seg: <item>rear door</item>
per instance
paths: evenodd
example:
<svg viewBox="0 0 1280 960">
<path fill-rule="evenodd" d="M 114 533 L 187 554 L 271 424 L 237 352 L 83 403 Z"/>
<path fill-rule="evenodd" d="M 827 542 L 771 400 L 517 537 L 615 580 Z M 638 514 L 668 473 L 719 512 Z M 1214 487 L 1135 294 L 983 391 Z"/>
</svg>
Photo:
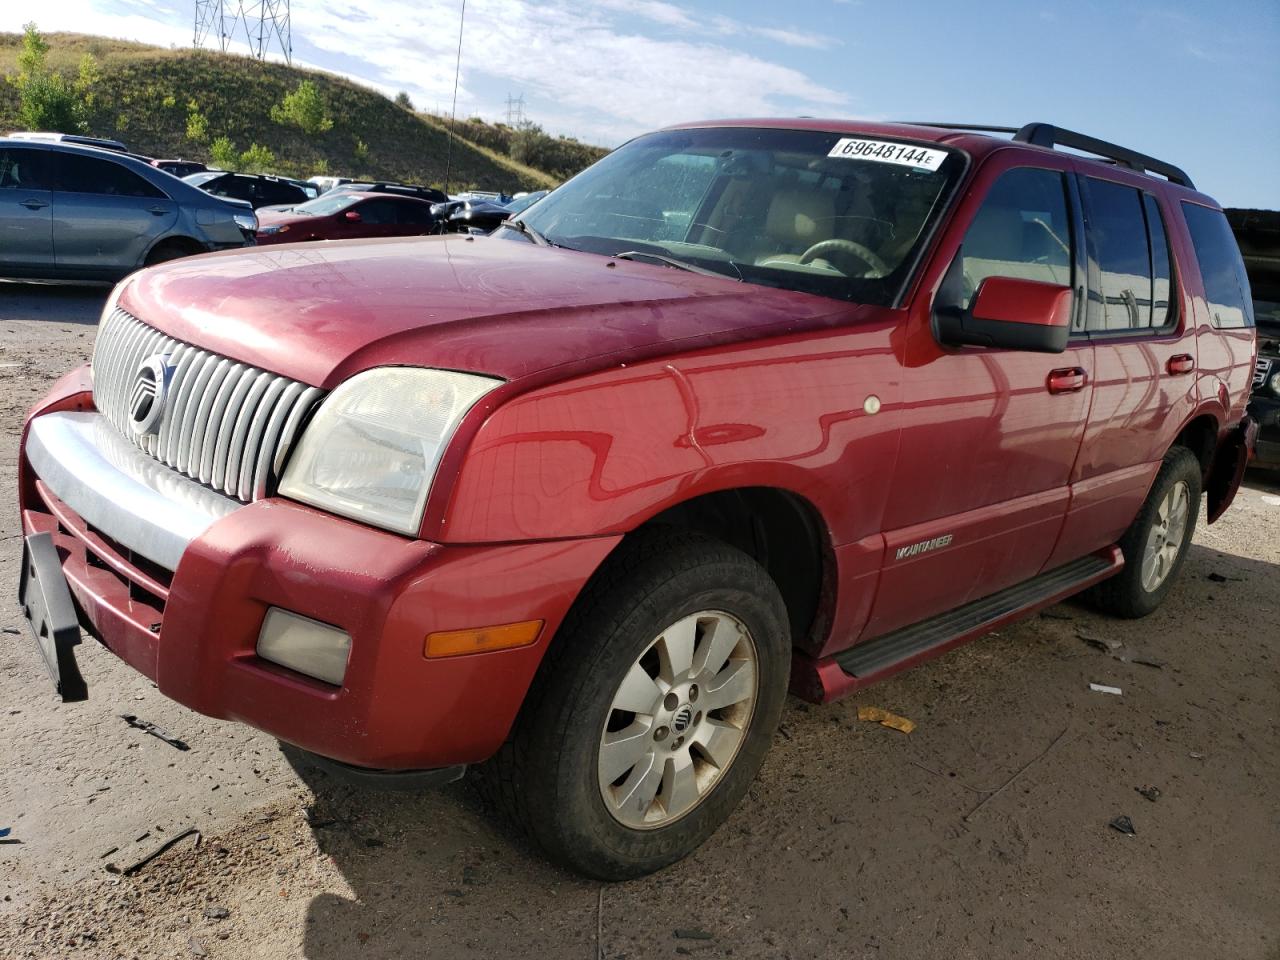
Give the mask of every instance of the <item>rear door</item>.
<svg viewBox="0 0 1280 960">
<path fill-rule="evenodd" d="M 52 220 L 52 199 L 49 169 L 49 151 L 36 146 L 2 146 L 0 150 L 0 274 L 7 269 L 19 273 L 51 271 L 54 266 Z"/>
<path fill-rule="evenodd" d="M 902 392 L 909 407 L 885 519 L 886 545 L 881 580 L 865 636 L 877 636 L 981 598 L 1036 575 L 1044 568 L 1060 531 L 1069 498 L 1069 482 L 1089 410 L 1091 353 L 1087 340 L 1073 339 L 1061 355 L 978 347 L 942 348 L 930 326 L 934 290 L 942 297 L 942 275 L 963 280 L 962 307 L 968 308 L 984 278 L 1003 276 L 1068 286 L 1076 291 L 1074 311 L 1083 314 L 1079 232 L 1069 180 L 1070 159 L 1049 156 L 1033 168 L 996 153 L 986 164 L 940 245 L 912 309 Z M 1080 376 L 1054 377 L 1060 371 L 1079 371 Z"/>
<path fill-rule="evenodd" d="M 395 234 L 404 236 L 419 235 L 431 232 L 434 220 L 430 212 L 430 205 L 425 202 L 406 198 L 392 201 L 396 207 L 397 219 Z"/>
<path fill-rule="evenodd" d="M 343 237 L 384 237 L 397 235 L 399 219 L 396 201 L 389 198 L 376 197 L 360 201 L 338 215 L 338 236 Z M 354 212 L 359 215 L 359 221 L 353 221 L 346 218 L 346 213 Z"/>
<path fill-rule="evenodd" d="M 1117 171 L 1103 175 L 1079 176 L 1089 254 L 1089 291 L 1085 328 L 1094 350 L 1093 399 L 1079 460 L 1072 479 L 1072 502 L 1053 561 L 1065 562 L 1116 542 L 1135 517 L 1170 445 L 1197 405 L 1197 355 L 1190 301 L 1183 296 L 1171 255 L 1171 215 L 1149 178 Z"/>
<path fill-rule="evenodd" d="M 59 271 L 104 278 L 119 276 L 142 265 L 144 257 L 154 242 L 169 231 L 177 217 L 177 204 L 147 180 L 110 158 L 55 150 L 55 188 L 53 192 L 53 239 L 55 260 Z"/>
</svg>

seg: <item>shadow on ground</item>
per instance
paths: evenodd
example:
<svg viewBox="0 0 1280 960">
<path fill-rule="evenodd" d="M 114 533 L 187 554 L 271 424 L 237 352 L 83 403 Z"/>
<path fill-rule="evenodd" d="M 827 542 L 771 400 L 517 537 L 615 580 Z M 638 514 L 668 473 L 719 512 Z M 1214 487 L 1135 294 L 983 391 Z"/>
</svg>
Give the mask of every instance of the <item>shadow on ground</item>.
<svg viewBox="0 0 1280 960">
<path fill-rule="evenodd" d="M 93 325 L 98 322 L 103 305 L 111 289 L 111 284 L 42 282 L 25 282 L 0 280 L 0 322 L 19 319 Z"/>
</svg>

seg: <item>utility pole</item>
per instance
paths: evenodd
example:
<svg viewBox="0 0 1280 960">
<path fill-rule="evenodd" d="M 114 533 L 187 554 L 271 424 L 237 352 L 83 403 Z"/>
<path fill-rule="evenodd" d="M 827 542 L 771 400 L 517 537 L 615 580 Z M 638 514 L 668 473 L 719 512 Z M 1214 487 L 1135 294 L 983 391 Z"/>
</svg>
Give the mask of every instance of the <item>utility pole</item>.
<svg viewBox="0 0 1280 960">
<path fill-rule="evenodd" d="M 272 47 L 276 46 L 290 65 L 292 56 L 290 0 L 195 0 L 193 44 L 197 49 L 212 45 L 215 37 L 218 49 L 226 53 L 234 41 L 241 40 L 249 47 L 250 55 L 256 59 L 265 60 Z"/>
</svg>

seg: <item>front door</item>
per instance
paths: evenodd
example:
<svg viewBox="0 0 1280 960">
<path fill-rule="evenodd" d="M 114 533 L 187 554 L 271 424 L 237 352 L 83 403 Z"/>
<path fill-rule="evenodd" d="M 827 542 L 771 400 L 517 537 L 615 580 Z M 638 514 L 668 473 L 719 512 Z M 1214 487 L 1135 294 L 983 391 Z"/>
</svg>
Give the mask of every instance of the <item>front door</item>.
<svg viewBox="0 0 1280 960">
<path fill-rule="evenodd" d="M 0 146 L 0 274 L 10 271 L 22 275 L 35 272 L 50 272 L 54 265 L 52 231 L 52 201 L 48 168 L 49 152 L 38 146 Z"/>
<path fill-rule="evenodd" d="M 1086 340 L 1074 340 L 1058 355 L 978 347 L 942 348 L 933 335 L 930 320 L 934 297 L 954 297 L 967 309 L 984 278 L 1002 276 L 1070 286 L 1077 291 L 1075 309 L 1081 309 L 1076 228 L 1065 160 L 1045 158 L 1045 167 L 1008 167 L 997 154 L 979 174 L 973 190 L 940 244 L 937 268 L 925 277 L 912 308 L 903 393 L 908 408 L 885 523 L 885 550 L 880 585 L 864 637 L 877 636 L 991 594 L 1037 574 L 1051 554 L 1067 508 L 1071 472 L 1079 450 L 1090 401 L 1091 348 Z"/>
</svg>

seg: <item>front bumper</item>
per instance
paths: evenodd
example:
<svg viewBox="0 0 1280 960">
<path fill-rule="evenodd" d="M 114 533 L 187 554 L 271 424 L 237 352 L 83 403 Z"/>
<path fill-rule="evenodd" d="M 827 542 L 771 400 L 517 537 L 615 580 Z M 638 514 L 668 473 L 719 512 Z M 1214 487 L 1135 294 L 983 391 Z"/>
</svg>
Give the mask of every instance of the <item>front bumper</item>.
<svg viewBox="0 0 1280 960">
<path fill-rule="evenodd" d="M 124 440 L 125 450 L 111 443 L 111 428 L 94 413 L 82 379 L 68 379 L 28 422 L 20 468 L 20 502 L 24 535 L 47 532 L 53 537 L 83 628 L 156 683 L 163 694 L 207 715 L 241 721 L 314 753 L 359 767 L 395 770 L 447 767 L 483 761 L 505 740 L 547 645 L 581 587 L 617 541 L 613 538 L 503 545 L 451 546 L 406 539 L 283 500 L 269 498 L 246 505 L 227 500 L 149 460 Z M 350 659 L 341 688 L 317 681 L 258 658 L 254 649 L 266 611 L 273 605 L 340 628 L 352 636 Z M 428 633 L 535 619 L 546 623 L 536 643 L 525 648 L 429 660 L 422 653 Z"/>
</svg>

